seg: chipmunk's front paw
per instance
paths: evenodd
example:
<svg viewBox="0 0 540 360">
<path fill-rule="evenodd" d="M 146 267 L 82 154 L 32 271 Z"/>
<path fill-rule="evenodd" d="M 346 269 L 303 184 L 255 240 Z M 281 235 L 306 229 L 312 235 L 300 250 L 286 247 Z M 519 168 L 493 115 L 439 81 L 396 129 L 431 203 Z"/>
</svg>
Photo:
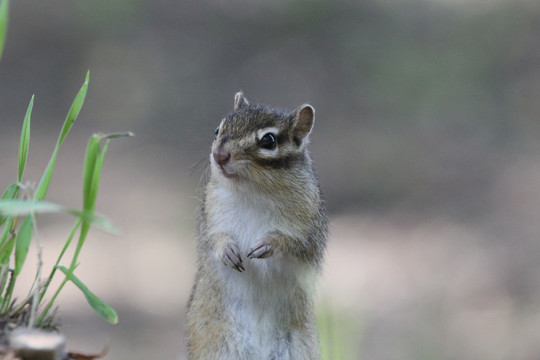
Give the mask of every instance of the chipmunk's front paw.
<svg viewBox="0 0 540 360">
<path fill-rule="evenodd" d="M 227 266 L 232 268 L 240 272 L 246 271 L 242 263 L 242 259 L 239 253 L 239 250 L 237 246 L 234 242 L 229 242 L 226 246 L 221 257 L 222 262 Z"/>
<path fill-rule="evenodd" d="M 256 258 L 261 259 L 267 258 L 273 255 L 273 249 L 266 243 L 264 242 L 260 244 L 251 249 L 247 256 L 248 258 L 252 259 Z"/>
</svg>

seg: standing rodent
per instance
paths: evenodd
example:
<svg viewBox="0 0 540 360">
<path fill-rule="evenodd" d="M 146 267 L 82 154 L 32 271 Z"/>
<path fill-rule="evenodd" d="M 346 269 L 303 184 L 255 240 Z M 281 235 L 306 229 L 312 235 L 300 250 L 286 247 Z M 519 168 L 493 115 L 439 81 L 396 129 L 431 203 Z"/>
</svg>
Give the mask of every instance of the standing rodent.
<svg viewBox="0 0 540 360">
<path fill-rule="evenodd" d="M 289 360 L 320 359 L 313 305 L 314 287 L 317 276 L 320 271 L 327 238 L 327 220 L 319 187 L 306 146 L 314 123 L 314 108 L 304 104 L 291 113 L 259 105 L 250 105 L 240 91 L 234 97 L 234 111 L 222 120 L 216 132 L 211 154 L 211 174 L 204 192 L 198 230 L 198 269 L 188 306 L 187 325 L 189 360 Z"/>
</svg>

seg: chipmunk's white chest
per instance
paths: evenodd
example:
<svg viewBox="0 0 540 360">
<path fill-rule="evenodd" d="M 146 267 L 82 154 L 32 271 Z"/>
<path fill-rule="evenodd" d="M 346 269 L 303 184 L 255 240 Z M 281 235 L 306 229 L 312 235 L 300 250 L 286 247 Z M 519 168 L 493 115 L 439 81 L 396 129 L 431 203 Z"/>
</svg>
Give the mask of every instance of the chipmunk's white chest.
<svg viewBox="0 0 540 360">
<path fill-rule="evenodd" d="M 236 242 L 241 252 L 244 257 L 255 246 L 259 244 L 270 231 L 277 230 L 289 232 L 291 225 L 287 223 L 287 219 L 283 219 L 276 206 L 269 200 L 258 194 L 240 194 L 225 188 L 216 191 L 215 198 L 214 210 L 211 216 L 213 217 L 212 222 L 215 226 L 216 232 L 222 232 L 231 236 Z"/>
<path fill-rule="evenodd" d="M 238 336 L 242 338 L 242 343 L 252 344 L 245 349 L 254 353 L 245 354 L 248 359 L 288 359 L 293 355 L 287 353 L 295 336 L 285 330 L 283 324 L 290 315 L 288 311 L 294 311 L 299 287 L 304 291 L 311 291 L 308 287 L 312 285 L 316 271 L 309 266 L 289 254 L 275 253 L 270 258 L 260 259 L 248 259 L 247 255 L 251 249 L 259 244 L 269 232 L 277 230 L 294 237 L 295 230 L 279 209 L 269 201 L 256 194 L 250 197 L 245 194 L 239 195 L 227 189 L 220 189 L 216 194 L 216 199 L 212 221 L 217 231 L 227 233 L 237 242 L 245 271 L 239 272 L 222 264 L 216 259 L 216 268 L 227 292 L 225 299 L 227 309 L 231 318 L 237 324 Z M 297 356 L 291 358 L 303 358 Z"/>
</svg>

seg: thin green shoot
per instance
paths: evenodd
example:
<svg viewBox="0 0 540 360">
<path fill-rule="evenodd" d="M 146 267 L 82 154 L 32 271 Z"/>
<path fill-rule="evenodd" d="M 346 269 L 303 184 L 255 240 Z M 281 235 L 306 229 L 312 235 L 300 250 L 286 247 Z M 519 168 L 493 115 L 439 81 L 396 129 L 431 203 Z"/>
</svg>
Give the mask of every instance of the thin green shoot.
<svg viewBox="0 0 540 360">
<path fill-rule="evenodd" d="M 2 58 L 7 30 L 8 24 L 9 2 L 9 0 L 0 0 L 0 59 Z"/>
<path fill-rule="evenodd" d="M 62 127 L 58 140 L 46 169 L 36 189 L 34 197 L 35 200 L 43 200 L 47 192 L 54 170 L 59 149 L 74 123 L 80 111 L 85 99 L 88 87 L 89 79 L 89 73 L 88 71 L 85 80 L 72 104 Z"/>
<path fill-rule="evenodd" d="M 21 133 L 19 150 L 18 165 L 18 176 L 17 180 L 19 184 L 22 183 L 22 179 L 27 159 L 29 146 L 30 136 L 30 126 L 31 114 L 33 107 L 34 99 L 33 95 L 29 104 L 27 110 L 24 120 Z"/>
</svg>

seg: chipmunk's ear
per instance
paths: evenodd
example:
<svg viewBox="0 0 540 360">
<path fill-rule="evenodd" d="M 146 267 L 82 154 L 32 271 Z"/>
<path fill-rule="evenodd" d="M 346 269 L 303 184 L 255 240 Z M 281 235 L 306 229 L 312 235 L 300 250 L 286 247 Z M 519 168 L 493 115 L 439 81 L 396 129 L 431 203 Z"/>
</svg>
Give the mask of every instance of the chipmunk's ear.
<svg viewBox="0 0 540 360">
<path fill-rule="evenodd" d="M 239 109 L 249 105 L 249 104 L 247 100 L 244 96 L 242 91 L 240 91 L 236 93 L 234 99 L 234 109 L 235 111 Z"/>
<path fill-rule="evenodd" d="M 296 109 L 295 114 L 293 121 L 293 139 L 297 146 L 301 145 L 310 133 L 314 123 L 315 117 L 315 111 L 313 107 L 308 104 L 304 104 Z"/>
</svg>

